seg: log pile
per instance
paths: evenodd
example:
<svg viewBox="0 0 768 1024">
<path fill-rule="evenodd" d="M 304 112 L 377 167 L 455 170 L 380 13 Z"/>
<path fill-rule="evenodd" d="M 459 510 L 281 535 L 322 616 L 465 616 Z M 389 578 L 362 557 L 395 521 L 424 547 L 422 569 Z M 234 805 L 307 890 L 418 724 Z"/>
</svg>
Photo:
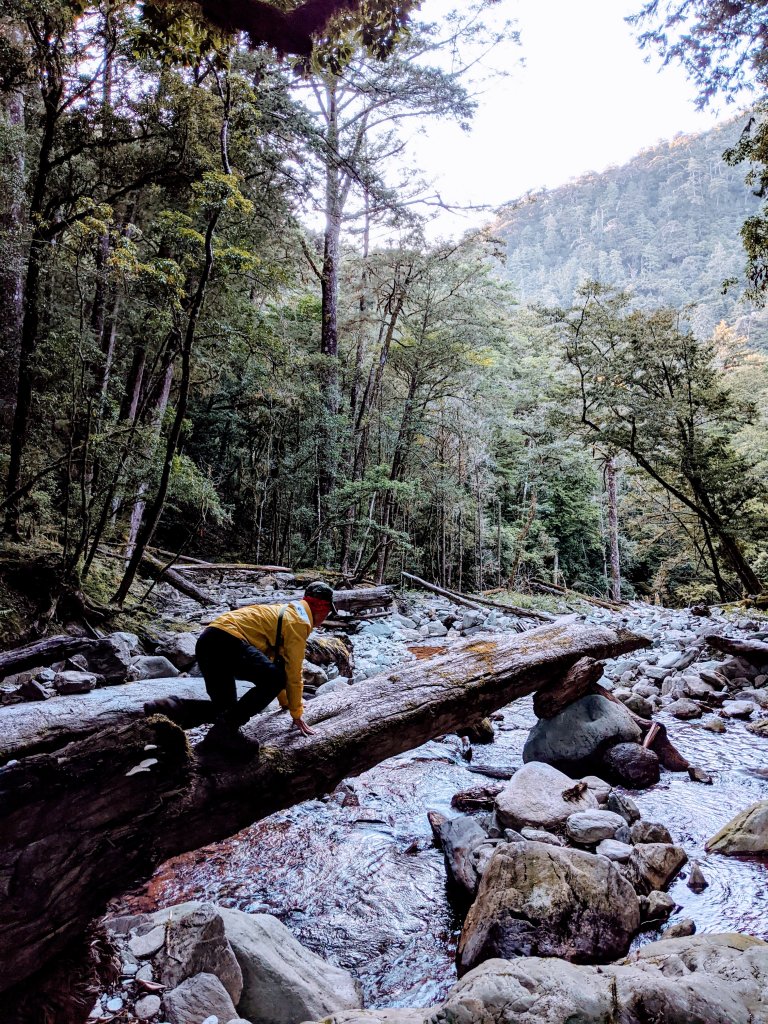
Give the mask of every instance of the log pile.
<svg viewBox="0 0 768 1024">
<path fill-rule="evenodd" d="M 75 738 L 72 710 L 61 698 L 45 702 L 48 752 L 14 758 L 0 770 L 0 893 L 3 909 L 0 950 L 3 991 L 29 977 L 78 938 L 110 898 L 148 876 L 164 859 L 221 839 L 278 810 L 333 790 L 343 778 L 361 773 L 384 760 L 461 726 L 468 714 L 485 715 L 559 677 L 583 657 L 611 658 L 648 645 L 648 641 L 623 630 L 567 622 L 547 625 L 525 633 L 491 639 L 467 639 L 432 661 L 414 663 L 311 702 L 306 717 L 317 733 L 303 738 L 284 714 L 262 714 L 247 730 L 263 744 L 259 760 L 245 764 L 205 762 L 189 749 L 184 731 L 161 718 L 145 720 L 138 709 L 138 684 L 86 696 L 114 698 L 113 711 L 93 716 L 99 728 L 83 738 Z M 63 726 L 54 724 L 57 706 Z M 2 718 L 25 708 L 7 709 Z M 23 756 L 21 739 L 15 752 Z"/>
</svg>

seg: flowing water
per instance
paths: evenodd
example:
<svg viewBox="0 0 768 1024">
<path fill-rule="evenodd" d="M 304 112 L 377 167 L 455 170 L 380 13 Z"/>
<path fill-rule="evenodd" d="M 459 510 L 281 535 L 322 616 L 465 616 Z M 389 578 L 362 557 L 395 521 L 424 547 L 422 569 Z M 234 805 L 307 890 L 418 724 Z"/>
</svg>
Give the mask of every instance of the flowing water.
<svg viewBox="0 0 768 1024">
<path fill-rule="evenodd" d="M 356 974 L 362 985 L 366 1007 L 427 1006 L 440 1000 L 456 980 L 453 959 L 460 923 L 447 897 L 442 856 L 434 847 L 426 813 L 430 808 L 451 815 L 450 799 L 456 791 L 492 781 L 469 768 L 519 768 L 522 746 L 535 719 L 530 698 L 505 708 L 493 745 L 475 746 L 471 765 L 462 758 L 460 740 L 451 736 L 390 760 L 346 784 L 327 800 L 306 802 L 255 825 L 227 841 L 167 862 L 146 887 L 121 902 L 124 909 L 149 910 L 191 899 L 206 899 L 248 912 L 276 914 L 309 949 Z M 713 734 L 695 724 L 665 718 L 672 737 L 683 753 L 715 778 L 713 786 L 693 782 L 685 775 L 663 774 L 661 783 L 649 791 L 632 794 L 646 819 L 663 822 L 692 858 L 699 859 L 710 886 L 697 896 L 679 878 L 670 891 L 682 909 L 679 916 L 693 917 L 700 932 L 735 930 L 768 938 L 768 863 L 763 859 L 706 855 L 703 842 L 735 814 L 755 800 L 768 798 L 768 740 L 751 735 L 741 723 L 729 722 L 727 734 Z M 646 932 L 635 941 L 638 945 L 658 937 L 659 932 Z"/>
</svg>

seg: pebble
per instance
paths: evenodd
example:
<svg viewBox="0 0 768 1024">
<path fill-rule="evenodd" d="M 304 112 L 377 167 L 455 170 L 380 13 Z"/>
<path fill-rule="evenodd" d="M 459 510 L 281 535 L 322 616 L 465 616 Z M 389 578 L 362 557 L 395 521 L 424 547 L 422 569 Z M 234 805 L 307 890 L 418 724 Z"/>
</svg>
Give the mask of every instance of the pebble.
<svg viewBox="0 0 768 1024">
<path fill-rule="evenodd" d="M 106 1010 L 112 1013 L 116 1013 L 122 1009 L 124 1005 L 123 999 L 119 997 L 113 997 L 108 1000 L 106 1004 Z"/>
</svg>

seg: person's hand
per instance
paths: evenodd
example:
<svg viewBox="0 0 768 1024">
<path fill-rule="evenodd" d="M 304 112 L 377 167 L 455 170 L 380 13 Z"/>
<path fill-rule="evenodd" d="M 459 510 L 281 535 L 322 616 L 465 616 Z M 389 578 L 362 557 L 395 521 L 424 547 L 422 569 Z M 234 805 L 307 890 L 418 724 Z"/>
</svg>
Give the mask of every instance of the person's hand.
<svg viewBox="0 0 768 1024">
<path fill-rule="evenodd" d="M 310 736 L 315 735 L 315 730 L 310 727 L 302 718 L 293 719 L 293 725 L 305 736 Z"/>
</svg>

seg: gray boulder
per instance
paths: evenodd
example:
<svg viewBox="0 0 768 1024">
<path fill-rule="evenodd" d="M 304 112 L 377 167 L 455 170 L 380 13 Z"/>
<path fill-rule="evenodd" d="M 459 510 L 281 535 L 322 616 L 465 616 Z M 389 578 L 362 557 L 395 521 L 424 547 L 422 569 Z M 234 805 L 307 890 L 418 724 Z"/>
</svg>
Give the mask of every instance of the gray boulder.
<svg viewBox="0 0 768 1024">
<path fill-rule="evenodd" d="M 241 969 L 225 933 L 224 922 L 216 907 L 211 903 L 202 903 L 180 912 L 168 911 L 165 928 L 165 944 L 155 958 L 155 967 L 161 983 L 169 989 L 175 988 L 188 978 L 201 973 L 215 975 L 221 982 L 236 1006 L 239 1001 L 244 987 Z"/>
<path fill-rule="evenodd" d="M 499 845 L 480 883 L 477 897 L 466 918 L 457 949 L 457 969 L 460 976 L 483 961 L 492 957 L 549 956 L 580 962 L 607 962 L 625 953 L 640 922 L 638 901 L 632 888 L 611 861 L 579 850 L 559 848 L 534 842 Z"/>
<path fill-rule="evenodd" d="M 681 720 L 690 720 L 702 717 L 702 710 L 699 704 L 685 697 L 681 697 L 668 705 L 666 709 L 668 713 Z"/>
<path fill-rule="evenodd" d="M 654 890 L 665 890 L 688 859 L 684 849 L 673 844 L 659 843 L 648 843 L 635 846 L 627 864 L 626 875 L 638 893 L 647 895 Z"/>
<path fill-rule="evenodd" d="M 519 829 L 526 825 L 549 831 L 563 827 L 567 818 L 576 811 L 598 807 L 596 799 L 586 786 L 581 786 L 552 766 L 536 762 L 530 762 L 517 771 L 496 798 L 496 813 L 502 828 Z"/>
<path fill-rule="evenodd" d="M 552 718 L 539 720 L 528 736 L 523 751 L 523 762 L 538 761 L 548 763 L 577 776 L 584 774 L 595 766 L 603 750 L 616 743 L 642 740 L 642 733 L 624 706 L 599 695 L 590 694 L 576 701 Z"/>
<path fill-rule="evenodd" d="M 612 790 L 607 801 L 607 809 L 622 816 L 627 824 L 631 826 L 633 824 L 641 818 L 640 810 L 634 800 L 627 796 Z"/>
<path fill-rule="evenodd" d="M 633 849 L 631 845 L 609 838 L 601 841 L 597 846 L 595 851 L 597 855 L 606 857 L 618 863 L 626 863 L 629 859 Z"/>
<path fill-rule="evenodd" d="M 512 960 L 489 960 L 465 976 L 451 991 L 442 1007 L 425 1013 L 424 1024 L 611 1024 L 646 1024 L 650 1021 L 677 1024 L 763 1024 L 768 1020 L 768 943 L 741 935 L 709 935 L 661 941 L 647 945 L 620 964 L 597 967 L 535 957 Z M 363 1015 L 347 1019 L 346 1024 L 365 1024 Z"/>
<path fill-rule="evenodd" d="M 768 853 L 768 800 L 762 800 L 751 805 L 732 819 L 707 841 L 706 846 L 707 851 L 725 854 L 760 853 Z"/>
<path fill-rule="evenodd" d="M 178 669 L 166 658 L 162 656 L 151 656 L 143 655 L 133 659 L 131 669 L 131 677 L 135 680 L 162 678 L 171 678 L 179 675 Z"/>
<path fill-rule="evenodd" d="M 88 670 L 103 677 L 104 685 L 117 685 L 125 683 L 128 678 L 132 663 L 131 645 L 120 634 L 116 633 L 99 640 L 96 645 L 85 652 L 85 658 Z"/>
<path fill-rule="evenodd" d="M 477 891 L 479 879 L 476 863 L 471 856 L 475 850 L 487 841 L 487 835 L 474 818 L 467 815 L 461 815 L 443 822 L 438 827 L 439 840 L 442 847 L 449 880 L 463 898 L 473 899 Z"/>
<path fill-rule="evenodd" d="M 97 677 L 92 673 L 75 670 L 66 670 L 57 673 L 54 680 L 54 686 L 58 693 L 62 695 L 67 695 L 87 693 L 94 689 L 97 684 Z"/>
<path fill-rule="evenodd" d="M 189 632 L 172 634 L 157 650 L 156 654 L 165 657 L 178 669 L 182 671 L 189 669 L 196 662 L 196 645 L 198 634 Z"/>
<path fill-rule="evenodd" d="M 164 994 L 163 1001 L 164 1012 L 170 1024 L 200 1024 L 210 1016 L 215 1016 L 220 1021 L 228 1021 L 238 1016 L 237 1012 L 228 993 L 218 978 L 213 974 L 201 973 L 187 979 L 178 986 Z"/>
<path fill-rule="evenodd" d="M 671 844 L 673 840 L 669 830 L 662 824 L 644 820 L 638 820 L 631 826 L 631 841 L 635 844 L 662 843 Z"/>
<path fill-rule="evenodd" d="M 325 961 L 302 946 L 282 923 L 270 915 L 251 915 L 227 908 L 218 908 L 225 923 L 226 934 L 241 967 L 244 987 L 237 1011 L 253 1024 L 288 1024 L 321 1018 L 339 1010 L 361 1007 L 361 1001 L 357 983 L 348 972 Z"/>
<path fill-rule="evenodd" d="M 607 810 L 590 810 L 577 812 L 569 816 L 566 822 L 566 832 L 571 840 L 582 845 L 594 845 L 606 839 L 612 839 L 619 828 L 625 824 L 624 818 L 617 814 Z"/>
</svg>

